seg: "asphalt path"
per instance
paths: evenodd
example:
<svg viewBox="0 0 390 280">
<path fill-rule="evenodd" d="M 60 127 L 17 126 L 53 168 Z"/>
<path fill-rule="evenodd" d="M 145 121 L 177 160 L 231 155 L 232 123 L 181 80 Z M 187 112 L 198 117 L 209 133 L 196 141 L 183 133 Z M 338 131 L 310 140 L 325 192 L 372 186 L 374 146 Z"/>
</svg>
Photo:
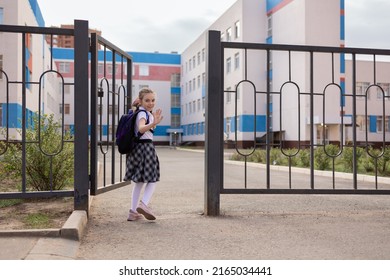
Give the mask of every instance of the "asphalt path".
<svg viewBox="0 0 390 280">
<path fill-rule="evenodd" d="M 130 205 L 132 184 L 94 197 L 87 226 L 77 252 L 76 259 L 93 260 L 211 260 L 215 259 L 224 260 L 367 260 L 390 259 L 390 197 L 377 195 L 239 195 L 226 194 L 221 196 L 221 215 L 217 217 L 204 216 L 204 153 L 166 148 L 157 148 L 161 166 L 161 180 L 158 184 L 151 203 L 152 208 L 157 216 L 156 221 L 141 220 L 134 222 L 125 221 Z M 224 180 L 227 187 L 243 186 L 243 165 L 226 162 Z M 249 186 L 263 187 L 265 178 L 264 168 L 248 165 Z M 271 173 L 273 183 L 278 187 L 289 188 L 288 172 L 276 170 Z M 303 173 L 293 173 L 292 180 L 294 185 L 304 188 L 308 186 L 309 176 Z M 323 176 L 316 178 L 316 183 L 325 187 L 332 187 L 332 178 Z M 347 179 L 336 179 L 337 187 L 352 188 L 352 182 Z"/>
</svg>

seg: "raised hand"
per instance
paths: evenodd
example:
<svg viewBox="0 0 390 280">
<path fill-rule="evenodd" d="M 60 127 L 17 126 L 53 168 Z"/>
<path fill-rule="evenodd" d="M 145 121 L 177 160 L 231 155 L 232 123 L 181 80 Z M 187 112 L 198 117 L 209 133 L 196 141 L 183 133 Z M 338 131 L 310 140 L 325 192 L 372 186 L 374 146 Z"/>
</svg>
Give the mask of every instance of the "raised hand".
<svg viewBox="0 0 390 280">
<path fill-rule="evenodd" d="M 154 122 L 152 122 L 156 125 L 158 124 L 162 121 L 163 117 L 162 115 L 162 111 L 161 109 L 157 109 L 154 113 L 152 113 L 154 118 Z"/>
</svg>

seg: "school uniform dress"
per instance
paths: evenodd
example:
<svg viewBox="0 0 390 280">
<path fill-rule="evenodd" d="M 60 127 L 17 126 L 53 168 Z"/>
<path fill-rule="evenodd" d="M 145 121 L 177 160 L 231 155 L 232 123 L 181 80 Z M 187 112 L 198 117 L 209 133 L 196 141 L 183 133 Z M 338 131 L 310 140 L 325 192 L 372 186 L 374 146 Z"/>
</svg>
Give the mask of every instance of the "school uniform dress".
<svg viewBox="0 0 390 280">
<path fill-rule="evenodd" d="M 127 164 L 126 173 L 124 179 L 126 181 L 132 181 L 136 183 L 145 182 L 145 183 L 152 182 L 156 182 L 160 180 L 160 170 L 159 161 L 153 142 L 153 131 L 149 130 L 142 135 L 135 145 L 134 149 L 127 155 Z M 137 116 L 135 131 L 138 134 L 138 128 L 139 120 L 143 118 L 143 119 L 150 120 L 146 123 L 152 123 L 154 119 L 152 114 L 148 112 L 140 112 Z M 139 108 L 145 110 L 145 109 L 141 107 Z"/>
</svg>

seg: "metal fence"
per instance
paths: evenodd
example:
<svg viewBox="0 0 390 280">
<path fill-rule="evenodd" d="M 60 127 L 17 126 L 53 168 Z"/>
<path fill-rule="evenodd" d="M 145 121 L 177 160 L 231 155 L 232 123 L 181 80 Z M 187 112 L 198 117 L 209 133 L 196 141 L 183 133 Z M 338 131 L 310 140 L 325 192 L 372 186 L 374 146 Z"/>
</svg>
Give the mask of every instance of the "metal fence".
<svg viewBox="0 0 390 280">
<path fill-rule="evenodd" d="M 132 61 L 130 56 L 108 41 L 94 33 L 89 35 L 88 21 L 75 20 L 73 29 L 0 25 L 2 36 L 14 36 L 16 40 L 9 40 L 7 47 L 19 50 L 12 65 L 6 65 L 0 70 L 2 75 L 0 94 L 2 105 L 2 135 L 0 139 L 0 156 L 4 157 L 11 147 L 20 146 L 20 162 L 21 166 L 20 191 L 4 191 L 0 189 L 0 199 L 23 198 L 74 197 L 74 210 L 89 210 L 89 196 L 125 185 L 122 181 L 125 157 L 120 155 L 119 169 L 116 165 L 118 154 L 115 148 L 115 131 L 119 118 L 130 106 L 131 95 Z M 41 156 L 49 158 L 49 177 L 54 175 L 53 160 L 63 152 L 63 147 L 68 144 L 73 145 L 74 152 L 73 177 L 73 187 L 57 191 L 54 181 L 50 178 L 50 187 L 46 191 L 34 191 L 28 183 L 30 179 L 27 165 L 28 149 L 33 145 L 39 147 Z M 45 112 L 42 108 L 47 108 L 47 92 L 43 90 L 47 84 L 48 75 L 58 80 L 59 87 L 52 89 L 52 95 L 58 98 L 59 114 L 54 110 L 55 119 L 59 122 L 58 130 L 61 136 L 60 147 L 54 153 L 46 152 L 42 147 L 47 139 L 43 139 L 41 132 L 45 130 L 44 116 Z M 49 58 L 46 66 L 46 61 L 42 60 L 43 68 L 42 73 L 37 73 L 36 67 L 33 75 L 24 69 L 30 64 L 29 57 L 35 52 L 29 53 L 28 47 L 32 36 L 36 39 L 49 42 L 48 52 L 43 56 Z M 70 49 L 68 60 L 74 62 L 73 69 L 63 69 L 55 63 L 53 43 L 56 36 L 69 36 L 74 38 L 74 50 Z M 12 112 L 11 104 L 16 103 L 14 96 L 20 93 L 21 102 L 21 115 L 20 124 L 12 124 L 9 119 Z M 34 127 L 31 120 L 34 115 L 42 126 L 38 128 L 38 139 L 31 140 L 26 136 Z M 71 103 L 75 106 L 70 111 L 65 107 L 64 100 L 67 89 L 73 94 Z M 66 109 L 74 121 L 74 126 L 70 128 L 65 122 Z M 71 130 L 71 137 L 65 138 L 66 130 Z M 11 133 L 19 132 L 20 137 L 11 137 Z M 66 72 L 74 72 L 70 77 Z M 12 41 L 19 45 L 10 45 Z M 98 73 L 101 67 L 103 73 Z"/>
<path fill-rule="evenodd" d="M 381 56 L 390 58 L 390 50 L 287 45 L 221 42 L 220 31 L 209 31 L 207 39 L 208 48 L 207 73 L 206 120 L 205 212 L 209 215 L 219 215 L 220 194 L 361 194 L 390 195 L 390 189 L 388 183 L 378 184 L 378 161 L 385 156 L 387 142 L 385 130 L 386 111 L 389 94 L 377 81 L 376 57 Z M 344 128 L 345 110 L 345 99 L 349 99 L 350 111 L 348 117 L 352 120 L 349 125 L 353 136 L 347 142 L 343 130 L 338 133 L 339 139 L 334 142 L 338 151 L 328 152 L 329 142 L 315 140 L 315 110 L 322 110 L 322 117 L 325 123 L 328 109 L 325 105 L 339 108 L 338 125 Z M 235 138 L 231 140 L 236 152 L 244 159 L 237 182 L 224 182 L 224 172 L 228 169 L 224 161 L 224 125 L 227 94 L 234 94 L 235 112 L 234 120 Z M 243 95 L 249 92 L 238 92 L 238 86 L 243 83 L 249 84 L 253 116 L 254 130 L 251 139 L 246 143 L 249 149 L 241 149 L 237 136 L 238 125 L 237 106 L 239 94 Z M 296 95 L 295 112 L 296 135 L 293 141 L 288 141 L 282 136 L 275 142 L 273 138 L 274 131 L 272 118 L 280 119 L 277 123 L 279 132 L 284 131 L 282 120 L 286 118 L 287 112 L 282 100 L 287 93 L 283 90 L 287 86 L 291 86 Z M 368 92 L 374 86 L 380 94 L 380 115 L 383 119 L 383 137 L 375 144 L 369 141 L 367 120 Z M 242 64 L 244 68 L 243 77 L 234 82 L 237 86 L 233 89 L 225 88 L 226 71 L 230 70 L 225 54 L 230 50 L 234 50 L 243 54 Z M 357 81 L 357 59 L 360 55 L 373 57 L 371 72 L 374 81 L 362 93 L 357 93 L 356 85 Z M 352 88 L 350 92 L 345 89 L 344 81 L 335 80 L 335 55 L 342 57 L 351 56 Z M 336 179 L 339 174 L 335 168 L 335 159 L 342 156 L 348 147 L 352 152 L 352 171 L 347 181 L 337 184 Z M 361 147 L 374 162 L 374 180 L 362 183 L 358 174 L 358 158 Z M 318 172 L 315 168 L 315 154 L 320 148 L 326 157 L 330 158 L 333 164 L 328 174 L 330 182 L 325 184 L 323 178 L 318 177 Z M 300 68 L 308 82 L 307 89 L 299 86 L 291 76 L 295 74 L 291 54 L 298 54 L 307 67 Z M 297 171 L 292 165 L 292 160 L 304 150 L 309 151 L 309 166 L 305 171 L 304 180 L 292 180 L 303 170 Z M 249 157 L 260 148 L 265 152 L 265 162 L 263 169 L 249 170 Z M 285 173 L 278 175 L 271 158 L 271 152 L 274 147 L 287 159 L 287 167 L 283 168 Z M 258 142 L 259 130 L 257 132 L 256 117 L 261 109 L 257 100 L 262 98 L 265 118 L 264 143 Z M 278 65 L 278 71 L 286 74 L 286 79 L 278 82 L 280 87 L 274 85 L 272 71 L 276 69 L 274 55 L 285 55 L 285 63 Z M 357 139 L 357 126 L 356 118 L 359 113 L 365 117 L 365 140 Z M 330 81 L 324 84 L 318 91 L 314 76 L 318 72 L 329 77 Z M 265 59 L 257 65 L 248 56 L 260 51 Z M 323 65 L 315 64 L 315 58 L 327 55 L 330 61 Z M 329 86 L 337 93 L 337 99 L 327 101 Z M 263 88 L 257 88 L 258 84 L 251 79 L 263 75 Z M 356 105 L 358 97 L 364 100 L 363 109 Z M 270 105 L 276 101 L 279 107 L 277 112 L 272 110 Z M 306 105 L 308 109 L 307 120 L 301 111 Z M 378 153 L 373 153 L 371 147 L 376 145 L 380 148 Z M 303 125 L 308 127 L 306 135 L 302 133 Z M 295 148 L 293 153 L 286 150 L 289 146 Z M 285 180 L 280 185 L 278 176 Z M 300 100 L 305 100 L 306 104 L 300 104 Z M 330 65 L 328 70 L 326 65 Z"/>
<path fill-rule="evenodd" d="M 91 164 L 91 195 L 95 195 L 130 184 L 123 180 L 126 164 L 126 156 L 118 153 L 115 143 L 115 132 L 121 116 L 126 113 L 131 108 L 132 94 L 132 57 L 127 53 L 95 33 L 91 35 L 91 125 Z M 99 74 L 99 65 L 102 70 Z"/>
</svg>

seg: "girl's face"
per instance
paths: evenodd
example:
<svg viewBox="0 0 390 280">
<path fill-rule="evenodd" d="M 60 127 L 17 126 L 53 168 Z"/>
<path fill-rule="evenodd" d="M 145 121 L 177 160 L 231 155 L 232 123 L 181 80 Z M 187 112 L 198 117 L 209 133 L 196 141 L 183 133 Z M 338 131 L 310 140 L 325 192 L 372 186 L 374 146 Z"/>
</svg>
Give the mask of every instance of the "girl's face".
<svg viewBox="0 0 390 280">
<path fill-rule="evenodd" d="M 155 105 L 155 94 L 153 93 L 148 93 L 144 95 L 141 101 L 141 106 L 145 108 L 148 111 L 152 111 Z"/>
</svg>

